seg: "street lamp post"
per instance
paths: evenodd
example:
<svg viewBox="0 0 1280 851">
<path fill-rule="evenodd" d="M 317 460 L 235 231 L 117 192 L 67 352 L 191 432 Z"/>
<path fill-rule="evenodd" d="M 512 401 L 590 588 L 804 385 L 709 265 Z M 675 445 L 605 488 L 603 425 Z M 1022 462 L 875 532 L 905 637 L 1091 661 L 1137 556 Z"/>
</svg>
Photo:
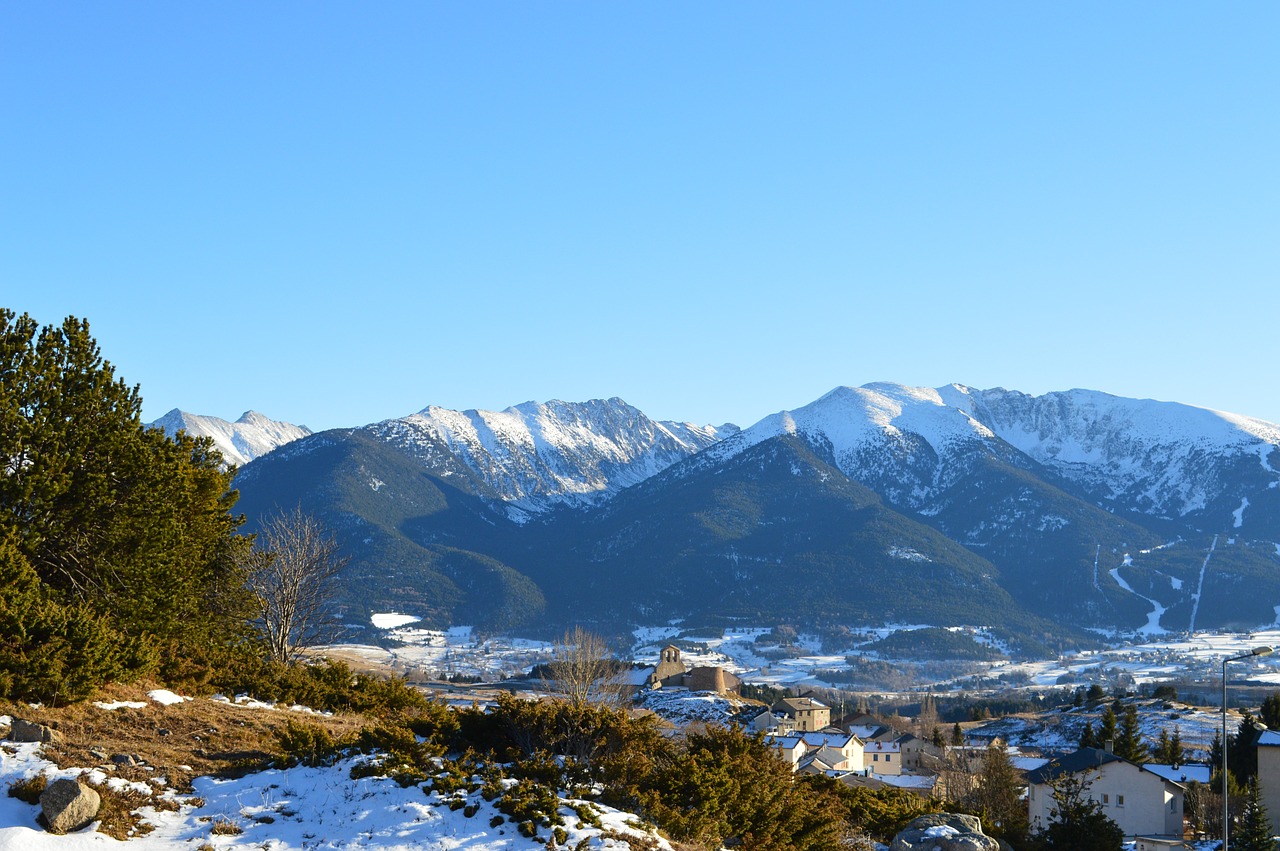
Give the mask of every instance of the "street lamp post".
<svg viewBox="0 0 1280 851">
<path fill-rule="evenodd" d="M 1267 646 L 1261 646 L 1252 649 L 1248 652 L 1222 660 L 1222 731 L 1221 735 L 1222 747 L 1222 792 L 1223 802 L 1222 851 L 1228 851 L 1229 821 L 1229 806 L 1227 761 L 1228 757 L 1227 716 L 1226 666 L 1228 662 L 1271 654 L 1274 648 Z"/>
</svg>

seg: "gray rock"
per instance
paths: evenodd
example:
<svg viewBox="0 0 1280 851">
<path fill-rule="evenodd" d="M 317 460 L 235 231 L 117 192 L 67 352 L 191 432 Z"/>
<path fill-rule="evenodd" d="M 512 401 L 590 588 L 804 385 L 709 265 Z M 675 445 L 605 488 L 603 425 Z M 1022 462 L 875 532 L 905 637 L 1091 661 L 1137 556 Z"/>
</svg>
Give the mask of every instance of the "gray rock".
<svg viewBox="0 0 1280 851">
<path fill-rule="evenodd" d="M 110 759 L 114 763 L 123 766 L 138 766 L 142 761 L 134 755 L 128 754 L 113 754 Z"/>
<path fill-rule="evenodd" d="M 895 837 L 889 851 L 999 851 L 999 843 L 994 839 L 982 833 L 980 820 L 974 816 L 938 813 L 917 817 Z"/>
<path fill-rule="evenodd" d="M 91 823 L 97 815 L 101 804 L 101 799 L 97 792 L 72 779 L 63 778 L 53 782 L 41 793 L 40 802 L 48 831 L 57 834 L 62 834 L 82 828 Z"/>
<path fill-rule="evenodd" d="M 34 742 L 55 743 L 61 741 L 61 735 L 55 730 L 47 726 L 15 718 L 12 721 L 9 739 L 16 742 Z"/>
</svg>

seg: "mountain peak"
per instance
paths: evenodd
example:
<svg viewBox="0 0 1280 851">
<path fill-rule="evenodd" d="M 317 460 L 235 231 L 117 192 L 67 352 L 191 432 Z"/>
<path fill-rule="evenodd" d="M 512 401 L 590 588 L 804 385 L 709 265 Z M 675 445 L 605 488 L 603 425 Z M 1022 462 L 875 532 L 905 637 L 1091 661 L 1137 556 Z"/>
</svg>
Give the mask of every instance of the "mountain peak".
<svg viewBox="0 0 1280 851">
<path fill-rule="evenodd" d="M 228 465 L 240 466 L 283 445 L 312 433 L 307 427 L 273 420 L 255 411 L 247 411 L 234 423 L 217 417 L 193 414 L 175 408 L 149 425 L 172 435 L 181 429 L 194 437 L 210 437 Z"/>
</svg>

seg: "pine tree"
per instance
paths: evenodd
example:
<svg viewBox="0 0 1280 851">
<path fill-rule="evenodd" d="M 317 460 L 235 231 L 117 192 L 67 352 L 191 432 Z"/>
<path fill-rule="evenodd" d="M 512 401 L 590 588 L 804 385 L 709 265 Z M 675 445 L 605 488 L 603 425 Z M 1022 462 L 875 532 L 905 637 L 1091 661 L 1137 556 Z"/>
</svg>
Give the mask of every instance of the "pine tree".
<svg viewBox="0 0 1280 851">
<path fill-rule="evenodd" d="M 980 775 L 971 800 L 965 803 L 982 819 L 987 835 L 1020 847 L 1026 839 L 1029 829 L 1027 805 L 1021 794 L 1024 782 L 1009 758 L 1008 752 L 1002 747 L 993 744 L 988 746 L 983 756 Z"/>
<path fill-rule="evenodd" d="M 1123 830 L 1102 812 L 1102 805 L 1087 796 L 1090 781 L 1081 775 L 1062 775 L 1050 784 L 1055 805 L 1050 822 L 1040 836 L 1042 847 L 1050 851 L 1121 851 L 1124 835 Z"/>
<path fill-rule="evenodd" d="M 1227 744 L 1229 757 L 1228 762 L 1232 775 L 1243 785 L 1257 773 L 1257 742 L 1263 730 L 1251 713 L 1247 709 L 1242 711 L 1242 718 L 1235 735 L 1229 735 Z"/>
<path fill-rule="evenodd" d="M 56 607 L 70 619 L 53 631 L 89 626 L 86 618 L 128 637 L 132 649 L 102 668 L 83 656 L 68 655 L 58 676 L 68 681 L 143 673 L 157 662 L 183 666 L 242 636 L 247 609 L 236 556 L 249 542 L 234 535 L 241 520 L 229 514 L 237 495 L 229 489 L 234 470 L 225 470 L 212 442 L 143 428 L 139 390 L 117 379 L 82 320 L 69 318 L 59 326 L 38 327 L 31 317 L 0 308 L 0 530 L 39 579 L 40 587 L 33 598 L 51 618 Z M 0 643 L 27 653 L 29 639 L 0 635 Z"/>
<path fill-rule="evenodd" d="M 1119 737 L 1116 739 L 1115 750 L 1116 755 L 1135 763 L 1142 764 L 1148 760 L 1148 748 L 1142 741 L 1139 717 L 1135 706 L 1130 703 L 1124 710 L 1120 725 Z"/>
<path fill-rule="evenodd" d="M 1175 727 L 1169 742 L 1167 754 L 1167 760 L 1168 764 L 1176 766 L 1181 765 L 1185 760 L 1185 749 L 1181 740 L 1179 727 Z"/>
<path fill-rule="evenodd" d="M 1114 746 L 1117 740 L 1117 717 L 1112 707 L 1108 706 L 1103 712 L 1099 729 L 1095 737 L 1100 747 L 1104 747 L 1109 743 Z"/>
<path fill-rule="evenodd" d="M 1272 836 L 1270 818 L 1262 801 L 1256 776 L 1251 778 L 1246 788 L 1242 809 L 1230 838 L 1230 846 L 1237 851 L 1276 851 L 1276 844 Z"/>
<path fill-rule="evenodd" d="M 1269 729 L 1276 730 L 1280 730 L 1280 692 L 1274 692 L 1263 700 L 1260 710 L 1260 719 L 1265 726 Z"/>
<path fill-rule="evenodd" d="M 1079 744 L 1079 748 L 1098 748 L 1098 744 L 1092 724 L 1087 721 L 1080 735 Z"/>
</svg>

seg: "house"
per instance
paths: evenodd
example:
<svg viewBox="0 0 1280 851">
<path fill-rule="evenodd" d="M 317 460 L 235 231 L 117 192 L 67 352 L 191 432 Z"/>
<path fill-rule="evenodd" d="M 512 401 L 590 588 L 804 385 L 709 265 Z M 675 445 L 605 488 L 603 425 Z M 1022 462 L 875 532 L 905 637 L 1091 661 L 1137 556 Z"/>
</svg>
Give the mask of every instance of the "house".
<svg viewBox="0 0 1280 851">
<path fill-rule="evenodd" d="M 790 763 L 794 770 L 810 773 L 823 773 L 861 771 L 863 766 L 863 743 L 855 737 L 840 733 L 806 732 L 793 734 L 773 734 L 765 737 L 766 743 L 777 750 L 782 758 Z"/>
<path fill-rule="evenodd" d="M 842 727 L 849 733 L 856 736 L 865 742 L 877 741 L 896 738 L 899 734 L 889 726 L 873 723 L 852 724 Z"/>
<path fill-rule="evenodd" d="M 867 742 L 864 747 L 863 765 L 864 769 L 868 774 L 882 775 L 899 775 L 903 774 L 901 748 L 900 741 L 896 740 Z"/>
<path fill-rule="evenodd" d="M 813 732 L 822 730 L 830 724 L 830 707 L 814 699 L 801 697 L 802 698 L 785 698 L 769 710 L 775 715 L 787 718 L 793 729 L 800 732 Z"/>
<path fill-rule="evenodd" d="M 908 733 L 895 738 L 901 754 L 901 770 L 910 773 L 921 773 L 936 772 L 941 766 L 944 755 L 943 750 L 927 740 Z"/>
<path fill-rule="evenodd" d="M 766 732 L 778 732 L 782 722 L 787 719 L 774 715 L 769 709 L 764 709 L 750 719 L 746 725 L 748 730 L 753 733 Z"/>
<path fill-rule="evenodd" d="M 1183 837 L 1185 789 L 1183 785 L 1107 751 L 1093 748 L 1081 748 L 1073 753 L 1054 759 L 1042 767 L 1027 773 L 1029 817 L 1033 830 L 1043 829 L 1050 823 L 1055 806 L 1051 782 L 1064 775 L 1078 775 L 1087 781 L 1087 797 L 1100 804 L 1102 813 L 1117 823 L 1127 837 Z"/>
<path fill-rule="evenodd" d="M 1271 819 L 1273 834 L 1280 828 L 1280 732 L 1268 730 L 1261 733 L 1257 743 L 1258 781 L 1261 797 Z"/>
<path fill-rule="evenodd" d="M 1190 847 L 1181 839 L 1174 837 L 1140 837 L 1135 837 L 1133 851 L 1186 851 Z"/>
<path fill-rule="evenodd" d="M 765 736 L 765 743 L 774 749 L 783 760 L 791 765 L 793 771 L 797 770 L 802 760 L 808 751 L 804 741 L 801 736 L 795 734 L 783 735 L 770 734 Z"/>
</svg>

